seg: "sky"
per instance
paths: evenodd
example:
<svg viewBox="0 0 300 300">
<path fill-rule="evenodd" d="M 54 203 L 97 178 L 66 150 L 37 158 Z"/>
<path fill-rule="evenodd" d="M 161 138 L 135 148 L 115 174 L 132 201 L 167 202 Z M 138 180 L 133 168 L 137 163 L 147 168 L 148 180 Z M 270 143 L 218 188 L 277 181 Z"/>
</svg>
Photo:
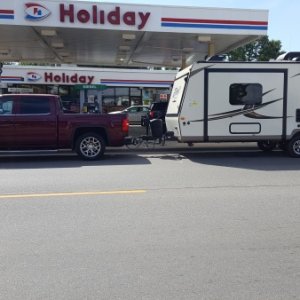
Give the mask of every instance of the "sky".
<svg viewBox="0 0 300 300">
<path fill-rule="evenodd" d="M 241 8 L 252 9 L 267 9 L 269 12 L 269 22 L 268 33 L 269 39 L 276 40 L 280 40 L 282 43 L 282 50 L 286 52 L 293 51 L 300 51 L 300 38 L 299 34 L 300 24 L 300 0 L 162 0 L 106 0 L 90 0 L 93 2 L 116 3 L 122 3 L 164 5 L 186 6 L 207 7 Z"/>
</svg>

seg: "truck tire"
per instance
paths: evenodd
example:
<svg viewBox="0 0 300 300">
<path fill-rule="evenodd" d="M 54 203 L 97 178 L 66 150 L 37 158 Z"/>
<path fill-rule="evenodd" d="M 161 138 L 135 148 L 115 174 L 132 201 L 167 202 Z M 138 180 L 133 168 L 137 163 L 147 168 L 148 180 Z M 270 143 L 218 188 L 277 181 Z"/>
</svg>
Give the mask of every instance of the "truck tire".
<svg viewBox="0 0 300 300">
<path fill-rule="evenodd" d="M 287 150 L 290 156 L 293 157 L 300 157 L 300 135 L 297 135 L 290 140 L 287 145 Z"/>
<path fill-rule="evenodd" d="M 86 160 L 95 160 L 99 159 L 104 155 L 105 147 L 106 146 L 103 137 L 95 133 L 91 132 L 90 133 L 86 133 L 82 135 L 77 138 L 76 143 L 75 149 L 78 155 L 82 158 Z"/>
<path fill-rule="evenodd" d="M 258 148 L 263 151 L 272 151 L 276 146 L 276 142 L 268 140 L 264 141 L 261 141 L 257 142 Z"/>
</svg>

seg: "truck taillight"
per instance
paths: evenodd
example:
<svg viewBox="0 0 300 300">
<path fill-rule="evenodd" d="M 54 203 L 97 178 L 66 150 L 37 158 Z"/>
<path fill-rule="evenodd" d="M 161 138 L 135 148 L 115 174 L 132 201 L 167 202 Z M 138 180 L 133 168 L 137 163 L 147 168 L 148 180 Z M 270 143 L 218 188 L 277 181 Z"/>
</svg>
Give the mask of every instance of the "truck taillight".
<svg viewBox="0 0 300 300">
<path fill-rule="evenodd" d="M 149 115 L 152 120 L 154 117 L 154 111 L 150 111 Z"/>
<path fill-rule="evenodd" d="M 129 129 L 129 123 L 128 118 L 126 118 L 122 120 L 122 131 L 126 133 L 128 133 Z"/>
</svg>

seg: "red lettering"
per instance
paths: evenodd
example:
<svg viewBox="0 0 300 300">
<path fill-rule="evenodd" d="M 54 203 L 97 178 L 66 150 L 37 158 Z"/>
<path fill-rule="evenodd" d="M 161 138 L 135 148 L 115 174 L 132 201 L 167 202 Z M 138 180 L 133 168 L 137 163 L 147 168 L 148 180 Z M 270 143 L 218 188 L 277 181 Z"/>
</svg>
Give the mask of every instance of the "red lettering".
<svg viewBox="0 0 300 300">
<path fill-rule="evenodd" d="M 103 10 L 101 10 L 100 13 L 100 24 L 105 24 L 105 15 Z"/>
<path fill-rule="evenodd" d="M 90 19 L 90 15 L 88 11 L 84 10 L 80 10 L 79 12 L 78 10 L 77 16 L 78 20 L 82 23 L 86 23 L 89 22 Z"/>
<path fill-rule="evenodd" d="M 99 10 L 97 5 L 92 5 L 89 10 L 83 9 L 76 11 L 74 4 L 65 5 L 60 3 L 60 21 L 63 22 L 69 21 L 70 23 L 74 23 L 76 17 L 79 22 L 85 24 L 90 22 L 93 24 L 99 24 L 103 25 L 106 23 L 113 25 L 119 25 L 122 23 L 128 26 L 136 26 L 140 30 L 144 28 L 150 16 L 150 12 L 139 12 L 129 11 L 121 12 L 120 6 L 116 6 L 112 11 Z"/>
<path fill-rule="evenodd" d="M 79 76 L 78 73 L 74 73 L 73 75 L 68 75 L 65 73 L 64 72 L 60 74 L 54 75 L 51 71 L 50 73 L 46 72 L 44 74 L 44 81 L 47 82 L 67 83 L 71 83 L 75 84 L 79 82 L 84 84 L 85 83 L 92 84 L 93 80 L 94 80 L 94 76 L 87 76 L 83 75 Z"/>
<path fill-rule="evenodd" d="M 69 21 L 70 23 L 74 23 L 74 5 L 72 4 L 69 5 L 69 10 L 66 10 L 64 6 L 64 4 L 60 4 L 60 20 L 61 22 L 65 22 L 65 17 L 69 17 Z"/>
<path fill-rule="evenodd" d="M 149 11 L 148 13 L 144 13 L 140 12 L 137 14 L 139 14 L 141 21 L 141 22 L 138 27 L 138 29 L 142 29 L 145 25 L 147 22 L 150 15 Z"/>
<path fill-rule="evenodd" d="M 93 5 L 93 15 L 92 13 L 93 17 L 93 24 L 97 24 L 97 6 L 95 5 Z"/>
<path fill-rule="evenodd" d="M 79 82 L 82 83 L 86 83 L 86 77 L 84 76 L 80 76 L 79 78 Z"/>
<path fill-rule="evenodd" d="M 76 72 L 74 75 L 72 75 L 70 79 L 72 83 L 77 83 L 78 81 L 78 76 Z"/>
<path fill-rule="evenodd" d="M 120 7 L 116 7 L 115 10 L 110 12 L 107 17 L 109 23 L 111 23 L 113 25 L 120 25 Z"/>
<path fill-rule="evenodd" d="M 50 81 L 51 83 L 53 80 L 53 73 L 49 73 L 45 72 L 44 75 L 44 81 L 46 82 Z"/>
<path fill-rule="evenodd" d="M 88 80 L 88 84 L 91 84 L 94 78 L 94 76 L 87 76 Z"/>
<path fill-rule="evenodd" d="M 60 82 L 61 81 L 61 77 L 59 75 L 55 75 L 54 78 L 55 83 L 56 82 Z"/>
<path fill-rule="evenodd" d="M 135 12 L 126 12 L 123 16 L 123 20 L 126 25 L 131 25 L 131 26 L 136 24 L 135 16 Z"/>
</svg>

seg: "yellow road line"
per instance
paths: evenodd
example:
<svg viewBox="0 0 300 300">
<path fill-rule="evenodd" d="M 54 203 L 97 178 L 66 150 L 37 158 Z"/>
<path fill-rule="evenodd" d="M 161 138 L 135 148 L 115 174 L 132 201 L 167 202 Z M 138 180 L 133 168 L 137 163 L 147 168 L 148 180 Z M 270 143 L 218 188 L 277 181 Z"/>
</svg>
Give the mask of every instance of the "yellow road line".
<svg viewBox="0 0 300 300">
<path fill-rule="evenodd" d="M 31 198 L 44 197 L 48 197 L 67 196 L 65 197 L 74 196 L 83 196 L 104 195 L 108 195 L 129 194 L 133 194 L 144 193 L 147 191 L 143 190 L 126 190 L 124 191 L 104 191 L 84 192 L 71 192 L 53 193 L 49 193 L 29 194 L 14 194 L 0 195 L 0 199 L 17 198 Z"/>
</svg>

